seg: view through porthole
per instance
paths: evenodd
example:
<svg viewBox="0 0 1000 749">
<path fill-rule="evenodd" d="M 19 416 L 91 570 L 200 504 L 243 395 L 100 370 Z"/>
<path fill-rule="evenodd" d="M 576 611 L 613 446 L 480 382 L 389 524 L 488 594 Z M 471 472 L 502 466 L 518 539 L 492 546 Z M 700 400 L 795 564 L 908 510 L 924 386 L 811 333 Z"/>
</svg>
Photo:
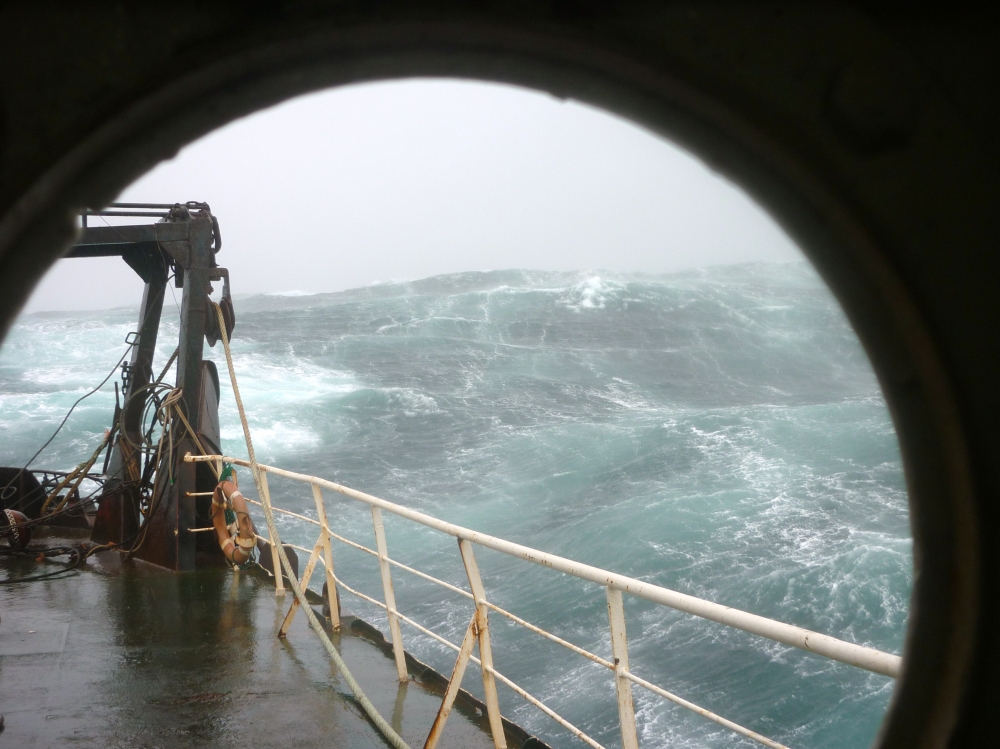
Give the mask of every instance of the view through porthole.
<svg viewBox="0 0 1000 749">
<path fill-rule="evenodd" d="M 297 99 L 227 126 L 186 148 L 124 191 L 122 203 L 206 201 L 220 223 L 236 314 L 231 351 L 259 462 L 342 484 L 457 525 L 676 591 L 892 654 L 902 651 L 913 573 L 906 493 L 896 434 L 869 361 L 834 297 L 793 243 L 750 198 L 681 149 L 605 112 L 513 87 L 466 82 L 417 80 L 352 86 Z M 891 695 L 893 680 L 626 594 L 624 601 L 630 671 L 676 695 L 791 748 L 859 749 L 872 743 Z M 108 375 L 135 326 L 142 281 L 119 257 L 62 259 L 43 281 L 0 349 L 0 464 L 18 469 L 43 445 L 74 402 Z M 493 611 L 489 626 L 495 668 L 601 745 L 620 746 L 620 713 L 611 672 Z M 607 599 L 600 586 L 476 546 L 478 566 L 491 603 L 604 659 L 612 658 Z M 753 741 L 632 683 L 640 746 L 753 746 Z M 413 745 L 422 743 L 441 695 L 418 680 L 404 700 L 374 675 L 395 676 L 390 655 L 379 666 L 341 634 L 345 657 L 386 717 Z M 397 611 L 452 643 L 461 643 L 473 612 L 468 599 L 397 567 L 391 569 Z M 114 417 L 116 376 L 78 407 L 30 468 L 69 471 L 91 456 Z M 470 585 L 454 538 L 384 512 L 389 556 L 463 590 Z M 572 733 L 502 683 L 497 689 L 503 715 L 554 748 L 582 745 Z M 383 576 L 372 555 L 333 540 L 336 576 L 351 588 L 383 602 Z M 326 509 L 331 531 L 374 549 L 370 508 L 327 490 Z M 247 457 L 221 344 L 204 350 L 220 372 L 221 447 L 226 456 Z M 399 628 L 406 650 L 448 678 L 455 651 L 404 621 Z M 181 292 L 170 282 L 152 370 L 159 373 L 177 344 Z M 313 519 L 318 515 L 310 487 L 272 477 L 274 505 Z M 303 683 L 333 685 L 329 700 L 347 691 L 318 650 L 294 661 Z M 300 570 L 317 541 L 316 527 L 287 514 L 277 517 L 283 540 L 299 546 Z M 391 635 L 385 609 L 341 590 L 341 608 Z M 267 641 L 279 624 L 272 597 L 263 598 L 250 623 Z M 483 699 L 479 667 L 471 664 L 462 686 Z M 255 669 L 275 668 L 275 652 L 257 649 Z M 230 717 L 237 708 L 221 697 L 206 709 Z M 121 226 L 129 219 L 91 216 L 90 225 Z M 141 733 L 123 714 L 109 730 Z M 312 637 L 299 617 L 291 646 Z M 237 469 L 248 498 L 257 497 L 246 469 Z M 321 561 L 309 585 L 318 593 L 325 578 Z M 73 583 L 59 578 L 35 583 L 50 590 Z M 266 535 L 259 508 L 251 508 L 259 532 Z M 472 712 L 451 720 L 477 725 Z M 19 605 L 8 587 L 5 609 Z"/>
</svg>

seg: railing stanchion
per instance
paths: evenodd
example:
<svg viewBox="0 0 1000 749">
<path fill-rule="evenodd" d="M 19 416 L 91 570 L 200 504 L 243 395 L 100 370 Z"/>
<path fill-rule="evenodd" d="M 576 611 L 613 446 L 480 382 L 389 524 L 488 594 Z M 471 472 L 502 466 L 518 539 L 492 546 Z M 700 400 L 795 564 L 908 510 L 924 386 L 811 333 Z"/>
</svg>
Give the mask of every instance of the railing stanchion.
<svg viewBox="0 0 1000 749">
<path fill-rule="evenodd" d="M 322 548 L 322 538 L 320 537 L 311 552 L 303 574 L 299 581 L 300 586 L 303 590 L 307 590 L 310 579 Z M 299 607 L 299 601 L 294 597 L 288 612 L 279 630 L 278 636 L 282 638 L 286 636 Z"/>
<path fill-rule="evenodd" d="M 638 749 L 638 742 L 631 686 L 631 682 L 623 675 L 629 668 L 626 630 L 622 592 L 610 586 L 606 588 L 613 660 L 615 667 L 615 683 L 623 749 Z"/>
<path fill-rule="evenodd" d="M 316 506 L 318 519 L 322 525 L 323 550 L 325 561 L 326 578 L 331 622 L 333 629 L 338 630 L 341 626 L 339 604 L 335 578 L 330 536 L 324 502 L 321 488 L 313 482 L 312 489 Z"/>
<path fill-rule="evenodd" d="M 494 675 L 491 645 L 488 622 L 488 611 L 485 591 L 474 555 L 471 542 L 459 538 L 459 547 L 475 601 L 478 620 L 478 638 L 485 699 L 492 734 L 496 749 L 506 749 L 505 737 Z"/>
<path fill-rule="evenodd" d="M 442 733 L 446 722 L 459 691 L 465 671 L 471 656 L 478 632 L 479 613 L 477 609 L 463 639 L 441 706 L 425 742 L 424 749 L 435 749 Z"/>
<path fill-rule="evenodd" d="M 389 625 L 398 677 L 401 682 L 409 680 L 406 664 L 405 656 L 397 614 L 386 541 L 382 516 L 380 508 L 373 506 L 371 508 L 382 583 L 383 587 Z"/>
<path fill-rule="evenodd" d="M 269 533 L 268 539 L 271 552 L 276 588 L 276 596 L 283 597 L 285 593 L 281 563 L 276 546 Z M 262 491 L 266 494 L 266 498 L 261 496 L 261 501 L 269 505 L 271 504 L 267 479 L 267 475 L 264 470 L 260 470 L 260 483 Z"/>
<path fill-rule="evenodd" d="M 312 550 L 286 543 L 309 556 L 301 583 L 292 577 L 293 584 L 306 585 L 321 554 L 325 556 L 332 623 L 339 624 L 341 610 L 336 595 L 338 588 L 387 611 L 395 659 L 401 683 L 408 681 L 399 623 L 403 622 L 460 654 L 426 746 L 435 747 L 461 684 L 462 673 L 470 661 L 481 665 L 487 713 L 495 747 L 505 749 L 505 738 L 496 685 L 499 680 L 594 749 L 605 748 L 493 667 L 487 612 L 490 608 L 520 625 L 614 672 L 623 749 L 639 748 L 631 683 L 771 749 L 788 749 L 784 745 L 699 706 L 637 676 L 630 671 L 623 596 L 625 592 L 648 601 L 891 678 L 900 676 L 902 657 L 745 612 L 464 528 L 326 480 L 260 464 L 260 493 L 265 505 L 271 505 L 265 472 L 312 485 L 318 520 L 280 507 L 272 510 L 321 527 L 321 532 Z M 473 551 L 473 543 L 606 588 L 613 662 L 577 646 L 488 602 Z M 457 538 L 472 593 L 388 557 L 382 510 Z M 397 611 L 389 566 L 395 566 L 475 601 L 475 612 L 461 647 Z M 322 493 L 323 488 L 370 505 L 378 550 L 370 549 L 329 529 Z M 378 558 L 385 597 L 384 604 L 334 577 L 331 545 L 334 539 Z M 197 456 L 185 454 L 185 462 L 219 462 L 221 456 Z M 293 604 L 280 629 L 286 633 L 297 608 Z M 308 606 L 305 612 L 321 638 L 326 638 Z M 225 461 L 248 468 L 254 465 L 243 459 L 225 456 Z M 281 576 L 276 581 L 277 596 L 285 592 Z M 339 657 L 329 640 L 323 639 L 335 660 Z M 272 556 L 279 571 L 277 547 L 272 544 Z M 471 654 L 477 641 L 481 652 L 478 659 Z M 234 575 L 232 594 L 239 588 Z"/>
</svg>

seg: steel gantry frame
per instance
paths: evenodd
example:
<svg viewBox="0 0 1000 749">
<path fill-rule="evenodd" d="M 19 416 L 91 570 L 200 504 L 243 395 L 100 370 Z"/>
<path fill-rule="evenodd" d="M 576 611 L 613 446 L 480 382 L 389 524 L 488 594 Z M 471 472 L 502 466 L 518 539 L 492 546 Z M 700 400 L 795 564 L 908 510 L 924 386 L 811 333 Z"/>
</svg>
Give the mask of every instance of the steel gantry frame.
<svg viewBox="0 0 1000 749">
<path fill-rule="evenodd" d="M 215 345 L 218 338 L 215 316 L 209 296 L 212 282 L 223 281 L 223 297 L 230 298 L 228 269 L 219 267 L 215 257 L 222 247 L 220 225 L 207 203 L 191 201 L 184 203 L 112 203 L 107 208 L 83 210 L 78 238 L 65 257 L 71 258 L 121 257 L 145 282 L 139 318 L 132 346 L 119 429 L 114 436 L 107 476 L 91 539 L 97 543 L 121 545 L 136 543 L 136 557 L 176 571 L 194 570 L 196 563 L 196 538 L 187 531 L 197 526 L 198 477 L 194 468 L 176 459 L 187 450 L 196 450 L 196 440 L 217 440 L 213 426 L 217 424 L 217 400 L 207 401 L 204 393 L 211 389 L 205 375 L 204 344 Z M 177 455 L 166 455 L 155 470 L 169 472 L 173 480 L 151 501 L 147 517 L 141 517 L 138 486 L 144 474 L 139 446 L 143 441 L 142 420 L 152 396 L 149 388 L 154 376 L 152 367 L 167 285 L 171 277 L 182 293 L 176 365 L 176 384 L 180 406 L 191 432 L 180 436 Z M 111 225 L 104 218 L 159 219 L 153 223 Z M 227 302 L 230 321 L 235 322 L 231 302 Z M 104 225 L 94 225 L 89 219 L 101 218 Z M 135 542 L 142 528 L 141 542 Z"/>
</svg>

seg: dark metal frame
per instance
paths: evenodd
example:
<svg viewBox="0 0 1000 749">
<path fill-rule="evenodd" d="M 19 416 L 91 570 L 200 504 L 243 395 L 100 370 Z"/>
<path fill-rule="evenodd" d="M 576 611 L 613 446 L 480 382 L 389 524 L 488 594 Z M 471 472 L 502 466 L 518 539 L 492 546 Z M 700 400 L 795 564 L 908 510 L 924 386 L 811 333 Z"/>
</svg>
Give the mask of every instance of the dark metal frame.
<svg viewBox="0 0 1000 749">
<path fill-rule="evenodd" d="M 177 362 L 176 386 L 182 389 L 180 406 L 196 435 L 201 433 L 204 341 L 216 325 L 209 295 L 212 281 L 225 279 L 225 296 L 229 295 L 228 273 L 217 265 L 215 256 L 221 247 L 219 224 L 206 203 L 181 204 L 115 203 L 105 209 L 84 211 L 79 238 L 66 255 L 70 258 L 121 256 L 145 282 L 135 341 L 128 366 L 129 376 L 109 471 L 92 536 L 96 543 L 128 544 L 140 534 L 140 487 L 135 483 L 142 475 L 141 455 L 132 447 L 142 443 L 142 421 L 149 398 L 148 388 L 154 377 L 152 366 L 168 276 L 171 271 L 177 286 L 183 288 Z M 168 470 L 175 479 L 172 484 L 161 483 L 161 496 L 153 498 L 137 557 L 177 571 L 195 569 L 196 536 L 188 530 L 196 526 L 197 475 L 195 467 L 180 460 L 185 452 L 199 452 L 193 440 L 186 433 L 176 447 L 173 466 L 166 466 L 167 456 L 157 470 Z M 147 217 L 160 219 L 159 223 L 117 226 L 86 226 L 87 216 Z"/>
<path fill-rule="evenodd" d="M 105 204 L 127 184 L 190 141 L 240 116 L 326 86 L 410 76 L 442 76 L 484 79 L 526 86 L 602 106 L 686 145 L 751 192 L 799 242 L 837 295 L 871 357 L 896 423 L 909 485 L 917 569 L 903 671 L 879 739 L 880 747 L 994 747 L 1000 695 L 1000 548 L 1000 472 L 1000 293 L 1000 98 L 1000 17 L 986 4 L 854 2 L 623 2 L 470 3 L 430 0 L 251 4 L 230 0 L 167 15 L 158 7 L 96 1 L 76 23 L 65 22 L 66 5 L 45 0 L 8 11 L 0 30 L 4 63 L 0 105 L 0 319 L 8 326 L 42 272 L 74 241 L 74 210 Z"/>
</svg>

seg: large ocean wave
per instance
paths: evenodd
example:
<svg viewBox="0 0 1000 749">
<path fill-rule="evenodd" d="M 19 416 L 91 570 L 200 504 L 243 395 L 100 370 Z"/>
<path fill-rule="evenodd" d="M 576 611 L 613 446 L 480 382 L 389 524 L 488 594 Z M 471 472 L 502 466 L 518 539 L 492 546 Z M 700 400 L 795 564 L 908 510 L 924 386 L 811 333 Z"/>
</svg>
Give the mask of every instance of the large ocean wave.
<svg viewBox="0 0 1000 749">
<path fill-rule="evenodd" d="M 332 479 L 461 524 L 749 611 L 894 652 L 901 652 L 913 572 L 906 495 L 895 433 L 867 358 L 834 299 L 807 264 L 729 266 L 668 276 L 507 271 L 456 274 L 328 294 L 238 297 L 233 353 L 260 460 Z M 893 682 L 639 601 L 627 601 L 631 663 L 637 673 L 680 695 L 794 747 L 862 748 L 872 741 L 891 692 Z M 136 311 L 35 314 L 21 317 L 0 352 L 0 463 L 17 464 L 32 454 L 76 398 L 101 378 L 120 355 Z M 616 744 L 617 718 L 612 683 L 604 670 L 499 620 L 493 626 L 497 667 L 603 743 Z M 479 555 L 487 589 L 499 604 L 587 648 L 609 652 L 603 590 L 483 550 Z M 747 743 L 727 731 L 636 689 L 642 736 L 647 745 L 722 747 Z M 465 577 L 453 542 L 389 517 L 386 527 L 392 556 L 457 583 Z M 114 396 L 109 389 L 84 402 L 38 465 L 64 469 L 84 459 L 109 422 Z M 465 600 L 397 572 L 396 591 L 401 610 L 459 640 L 470 614 Z M 575 739 L 509 692 L 503 695 L 504 711 L 557 747 L 575 746 Z M 372 518 L 360 506 L 330 498 L 332 520 L 343 534 L 369 544 Z M 370 558 L 338 547 L 338 574 L 375 596 L 381 588 Z M 406 646 L 444 672 L 450 671 L 454 653 L 405 629 Z M 245 453 L 232 397 L 223 377 L 223 449 Z M 309 493 L 274 480 L 276 500 L 312 515 Z M 156 361 L 165 361 L 176 342 L 176 309 L 165 320 Z M 384 626 L 381 613 L 345 596 L 347 607 Z M 311 546 L 310 531 L 283 520 L 287 535 Z M 465 687 L 479 691 L 472 668 Z M 221 350 L 208 351 L 224 371 Z"/>
</svg>

